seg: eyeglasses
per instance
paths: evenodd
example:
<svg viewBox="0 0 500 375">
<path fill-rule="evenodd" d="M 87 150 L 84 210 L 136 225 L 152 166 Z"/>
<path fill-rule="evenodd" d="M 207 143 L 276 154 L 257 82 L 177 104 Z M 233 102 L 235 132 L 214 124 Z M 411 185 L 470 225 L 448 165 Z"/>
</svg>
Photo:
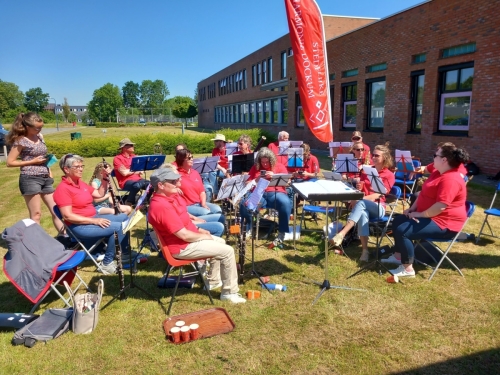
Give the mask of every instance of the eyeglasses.
<svg viewBox="0 0 500 375">
<path fill-rule="evenodd" d="M 433 158 L 440 157 L 444 157 L 444 156 L 436 154 L 435 155 L 434 153 Z"/>
<path fill-rule="evenodd" d="M 372 158 L 377 157 L 381 157 L 381 155 L 379 154 L 372 154 Z"/>
<path fill-rule="evenodd" d="M 358 136 L 355 136 L 351 138 L 351 140 L 358 141 L 362 138 Z"/>
<path fill-rule="evenodd" d="M 239 142 L 236 144 L 241 145 L 239 146 L 246 144 L 243 142 Z"/>
<path fill-rule="evenodd" d="M 189 156 L 185 158 L 188 160 L 192 160 L 193 158 L 193 156 Z"/>
<path fill-rule="evenodd" d="M 70 169 L 72 169 L 83 170 L 85 167 L 85 165 L 79 165 L 77 166 L 71 166 Z"/>
<path fill-rule="evenodd" d="M 179 178 L 180 179 L 172 180 L 166 180 L 161 183 L 168 183 L 172 185 L 175 185 L 180 182 L 181 179 Z"/>
<path fill-rule="evenodd" d="M 356 149 L 352 149 L 355 151 L 364 151 L 364 148 L 354 148 Z"/>
</svg>

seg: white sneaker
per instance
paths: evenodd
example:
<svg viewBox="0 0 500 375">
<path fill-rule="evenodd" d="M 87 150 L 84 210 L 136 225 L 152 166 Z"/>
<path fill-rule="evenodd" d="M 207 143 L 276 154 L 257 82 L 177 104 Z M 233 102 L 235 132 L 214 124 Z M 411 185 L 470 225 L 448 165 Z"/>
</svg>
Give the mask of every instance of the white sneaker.
<svg viewBox="0 0 500 375">
<path fill-rule="evenodd" d="M 395 258 L 394 254 L 391 254 L 388 258 L 380 259 L 381 263 L 389 263 L 393 264 L 400 265 L 402 264 L 400 259 Z"/>
<path fill-rule="evenodd" d="M 220 298 L 223 301 L 227 300 L 231 302 L 236 304 L 239 303 L 244 303 L 247 301 L 238 293 L 233 293 L 231 294 L 222 294 Z"/>
<path fill-rule="evenodd" d="M 410 271 L 406 271 L 405 267 L 402 265 L 401 264 L 398 268 L 389 271 L 392 275 L 400 277 L 408 277 L 412 278 L 415 277 L 415 272 L 413 269 Z"/>
</svg>

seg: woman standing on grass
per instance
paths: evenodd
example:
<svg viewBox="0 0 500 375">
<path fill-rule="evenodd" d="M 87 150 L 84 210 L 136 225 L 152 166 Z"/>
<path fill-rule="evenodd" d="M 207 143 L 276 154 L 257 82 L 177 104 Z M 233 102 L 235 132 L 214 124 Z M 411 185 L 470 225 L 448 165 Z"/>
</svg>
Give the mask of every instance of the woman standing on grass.
<svg viewBox="0 0 500 375">
<path fill-rule="evenodd" d="M 55 204 L 53 198 L 54 191 L 52 173 L 46 164 L 47 147 L 45 145 L 41 131 L 43 127 L 43 119 L 37 114 L 33 112 L 29 112 L 25 114 L 21 112 L 16 118 L 9 133 L 6 137 L 7 143 L 12 146 L 7 158 L 7 167 L 20 167 L 19 187 L 20 191 L 24 198 L 29 211 L 30 218 L 40 225 L 41 213 L 41 202 L 42 200 L 51 213 L 54 226 L 59 231 L 63 226 L 62 222 L 58 219 L 54 213 L 53 208 Z"/>
</svg>

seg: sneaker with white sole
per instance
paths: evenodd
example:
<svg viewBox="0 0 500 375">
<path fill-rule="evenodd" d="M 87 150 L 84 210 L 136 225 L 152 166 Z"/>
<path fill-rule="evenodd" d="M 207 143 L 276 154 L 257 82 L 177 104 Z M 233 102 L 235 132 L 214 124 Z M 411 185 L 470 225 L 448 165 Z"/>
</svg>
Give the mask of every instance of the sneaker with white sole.
<svg viewBox="0 0 500 375">
<path fill-rule="evenodd" d="M 393 264 L 400 265 L 402 264 L 400 259 L 398 259 L 393 255 L 395 254 L 391 254 L 388 258 L 380 259 L 381 263 L 388 263 Z"/>
<path fill-rule="evenodd" d="M 244 303 L 247 301 L 238 293 L 232 293 L 230 294 L 222 294 L 220 298 L 222 301 L 226 301 L 226 300 L 236 304 L 239 303 Z"/>
<path fill-rule="evenodd" d="M 105 275 L 111 275 L 116 273 L 116 269 L 117 265 L 115 261 L 113 261 L 107 265 L 101 264 L 99 268 L 98 267 L 98 272 L 102 273 Z"/>
<path fill-rule="evenodd" d="M 405 267 L 402 265 L 401 264 L 398 268 L 389 271 L 392 275 L 400 277 L 408 277 L 412 278 L 415 277 L 415 272 L 413 269 L 410 271 L 406 271 Z"/>
</svg>

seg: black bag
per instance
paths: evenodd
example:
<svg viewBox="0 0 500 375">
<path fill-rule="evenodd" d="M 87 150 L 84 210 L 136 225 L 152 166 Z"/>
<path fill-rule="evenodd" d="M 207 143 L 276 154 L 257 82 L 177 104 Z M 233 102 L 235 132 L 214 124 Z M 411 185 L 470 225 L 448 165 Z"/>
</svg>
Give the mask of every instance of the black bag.
<svg viewBox="0 0 500 375">
<path fill-rule="evenodd" d="M 480 173 L 480 169 L 479 168 L 475 163 L 471 162 L 470 162 L 465 165 L 465 166 L 467 170 L 467 175 L 470 176 L 478 175 Z"/>
</svg>

